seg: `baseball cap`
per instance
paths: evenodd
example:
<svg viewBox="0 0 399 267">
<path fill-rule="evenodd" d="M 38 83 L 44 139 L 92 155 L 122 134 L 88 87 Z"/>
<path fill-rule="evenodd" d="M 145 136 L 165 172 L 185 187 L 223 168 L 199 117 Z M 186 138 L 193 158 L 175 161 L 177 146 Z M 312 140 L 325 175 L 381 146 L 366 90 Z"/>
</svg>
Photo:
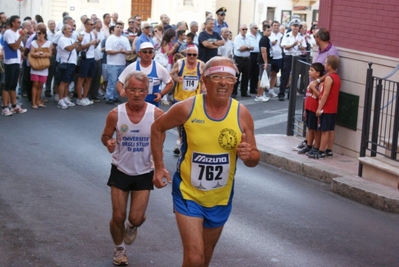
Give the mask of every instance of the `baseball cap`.
<svg viewBox="0 0 399 267">
<path fill-rule="evenodd" d="M 149 42 L 144 42 L 140 45 L 139 50 L 141 50 L 145 49 L 150 48 L 154 49 L 154 46 Z"/>
</svg>

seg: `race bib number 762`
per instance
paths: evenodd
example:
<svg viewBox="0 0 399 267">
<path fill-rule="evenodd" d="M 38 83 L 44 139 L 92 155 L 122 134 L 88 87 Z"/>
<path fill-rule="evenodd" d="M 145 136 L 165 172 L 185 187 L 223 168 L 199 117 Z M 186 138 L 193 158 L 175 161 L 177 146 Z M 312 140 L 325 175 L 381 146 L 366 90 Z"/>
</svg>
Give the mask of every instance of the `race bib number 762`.
<svg viewBox="0 0 399 267">
<path fill-rule="evenodd" d="M 205 154 L 194 152 L 192 156 L 191 181 L 193 186 L 200 190 L 206 191 L 215 189 L 223 187 L 227 184 L 228 178 L 230 171 L 230 161 L 228 153 L 222 154 Z"/>
</svg>

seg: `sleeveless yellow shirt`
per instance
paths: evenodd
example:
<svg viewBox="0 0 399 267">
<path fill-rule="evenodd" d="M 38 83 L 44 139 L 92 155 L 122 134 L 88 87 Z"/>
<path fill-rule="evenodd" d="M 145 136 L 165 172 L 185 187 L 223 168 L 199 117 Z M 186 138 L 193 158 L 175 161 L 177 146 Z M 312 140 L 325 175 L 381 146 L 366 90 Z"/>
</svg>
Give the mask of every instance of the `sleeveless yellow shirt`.
<svg viewBox="0 0 399 267">
<path fill-rule="evenodd" d="M 238 145 L 241 141 L 242 131 L 239 124 L 239 102 L 230 98 L 230 103 L 227 113 L 223 119 L 215 120 L 207 116 L 205 109 L 205 95 L 195 96 L 191 115 L 182 127 L 182 139 L 181 154 L 178 163 L 177 174 L 180 174 L 180 180 L 174 181 L 181 184 L 173 187 L 177 190 L 179 190 L 184 200 L 192 200 L 205 207 L 212 207 L 218 205 L 227 205 L 233 190 L 234 178 L 237 158 L 236 151 Z"/>
<path fill-rule="evenodd" d="M 183 78 L 183 83 L 177 83 L 174 93 L 174 99 L 177 101 L 181 101 L 193 96 L 200 94 L 201 88 L 200 60 L 197 60 L 196 67 L 192 70 L 187 69 L 186 60 L 185 58 L 181 60 L 181 66 L 179 71 L 178 76 Z"/>
</svg>

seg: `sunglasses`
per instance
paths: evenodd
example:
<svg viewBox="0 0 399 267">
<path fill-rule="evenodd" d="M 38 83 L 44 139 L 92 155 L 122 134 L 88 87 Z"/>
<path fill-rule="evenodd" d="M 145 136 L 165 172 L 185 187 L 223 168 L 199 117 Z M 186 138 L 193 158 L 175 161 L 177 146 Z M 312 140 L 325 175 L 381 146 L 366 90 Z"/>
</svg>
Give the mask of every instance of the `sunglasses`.
<svg viewBox="0 0 399 267">
<path fill-rule="evenodd" d="M 145 26 L 144 29 L 149 29 L 151 27 L 149 26 Z"/>
<path fill-rule="evenodd" d="M 152 50 L 141 50 L 140 52 L 144 53 L 145 54 L 152 54 L 155 52 Z"/>
<path fill-rule="evenodd" d="M 93 26 L 95 24 L 91 23 L 93 24 L 89 24 L 87 25 Z"/>
<path fill-rule="evenodd" d="M 130 21 L 128 22 L 129 24 L 134 23 L 134 21 Z"/>
<path fill-rule="evenodd" d="M 195 57 L 199 54 L 188 53 L 187 52 L 187 56 Z"/>
<path fill-rule="evenodd" d="M 42 35 L 43 33 L 39 31 L 38 33 L 37 31 L 37 35 Z"/>
<path fill-rule="evenodd" d="M 240 30 L 246 31 L 249 29 L 246 28 L 244 28 Z"/>
</svg>

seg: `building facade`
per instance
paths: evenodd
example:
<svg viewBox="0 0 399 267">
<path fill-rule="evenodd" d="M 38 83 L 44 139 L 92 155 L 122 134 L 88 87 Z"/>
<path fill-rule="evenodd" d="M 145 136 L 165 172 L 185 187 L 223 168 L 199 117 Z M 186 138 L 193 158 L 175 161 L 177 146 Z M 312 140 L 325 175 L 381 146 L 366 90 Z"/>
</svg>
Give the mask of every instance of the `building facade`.
<svg viewBox="0 0 399 267">
<path fill-rule="evenodd" d="M 393 15 L 399 13 L 399 1 L 382 0 L 377 2 L 375 1 L 353 0 L 349 1 L 343 0 L 324 0 L 320 2 L 320 12 L 319 27 L 324 27 L 329 29 L 332 41 L 339 51 L 341 61 L 339 71 L 342 81 L 341 91 L 357 96 L 359 96 L 359 102 L 357 124 L 356 130 L 351 130 L 347 128 L 339 126 L 336 127 L 335 150 L 340 153 L 355 157 L 359 157 L 361 135 L 362 137 L 363 112 L 365 93 L 366 73 L 369 61 L 373 63 L 373 75 L 379 77 L 383 77 L 389 74 L 399 63 L 399 36 L 392 21 Z M 399 83 L 399 74 L 397 73 L 389 79 Z"/>
<path fill-rule="evenodd" d="M 175 24 L 180 21 L 185 21 L 187 22 L 196 21 L 202 24 L 205 20 L 205 12 L 209 11 L 213 13 L 219 8 L 223 6 L 227 8 L 227 12 L 226 21 L 235 35 L 240 24 L 244 23 L 248 24 L 254 22 L 260 25 L 262 21 L 266 19 L 278 21 L 285 25 L 290 21 L 293 15 L 298 15 L 309 24 L 313 21 L 318 19 L 318 11 L 319 1 L 299 0 L 212 0 L 208 1 L 196 0 L 115 0 L 111 1 L 105 0 L 23 0 L 21 1 L 1 1 L 0 6 L 0 11 L 4 11 L 8 16 L 18 14 L 23 18 L 26 16 L 42 15 L 45 21 L 52 19 L 60 21 L 63 12 L 67 11 L 77 21 L 83 13 L 87 15 L 96 14 L 101 18 L 104 13 L 118 12 L 120 20 L 127 22 L 129 17 L 138 14 L 142 16 L 143 20 L 147 20 L 151 22 L 159 22 L 160 15 L 166 13 L 171 19 L 171 23 Z"/>
</svg>

